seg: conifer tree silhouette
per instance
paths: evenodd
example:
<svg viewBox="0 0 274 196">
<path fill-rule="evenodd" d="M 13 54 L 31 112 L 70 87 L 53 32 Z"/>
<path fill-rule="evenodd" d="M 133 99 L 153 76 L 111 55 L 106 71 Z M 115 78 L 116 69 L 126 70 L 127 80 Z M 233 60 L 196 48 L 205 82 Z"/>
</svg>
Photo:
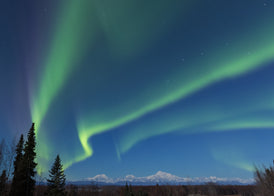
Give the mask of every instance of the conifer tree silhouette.
<svg viewBox="0 0 274 196">
<path fill-rule="evenodd" d="M 55 196 L 61 196 L 66 195 L 65 188 L 65 182 L 66 180 L 63 168 L 63 165 L 61 164 L 61 160 L 59 155 L 58 154 L 53 165 L 50 171 L 49 172 L 49 179 L 47 179 L 48 185 L 48 189 L 46 195 Z"/>
</svg>

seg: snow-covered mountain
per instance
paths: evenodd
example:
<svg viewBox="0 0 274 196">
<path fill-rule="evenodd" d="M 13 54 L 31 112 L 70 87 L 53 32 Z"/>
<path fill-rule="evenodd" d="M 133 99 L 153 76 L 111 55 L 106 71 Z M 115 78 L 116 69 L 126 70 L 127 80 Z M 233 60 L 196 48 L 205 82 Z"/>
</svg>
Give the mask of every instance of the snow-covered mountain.
<svg viewBox="0 0 274 196">
<path fill-rule="evenodd" d="M 77 183 L 83 184 L 87 184 L 94 183 L 104 185 L 123 185 L 126 183 L 134 185 L 157 185 L 155 184 L 164 185 L 181 185 L 185 184 L 188 185 L 202 184 L 212 182 L 219 184 L 231 184 L 236 185 L 234 184 L 241 185 L 252 184 L 254 183 L 254 179 L 250 178 L 251 179 L 231 178 L 220 178 L 212 176 L 208 177 L 207 177 L 185 178 L 176 176 L 166 172 L 158 171 L 156 174 L 144 177 L 137 177 L 133 175 L 128 175 L 122 178 L 112 178 L 108 177 L 104 174 L 94 176 L 94 177 L 89 178 Z"/>
<path fill-rule="evenodd" d="M 100 174 L 102 175 L 97 175 L 91 178 L 87 178 L 88 181 L 95 182 L 101 182 L 108 183 L 112 184 L 110 183 L 115 183 L 115 181 L 111 178 L 108 177 L 104 174 Z"/>
</svg>

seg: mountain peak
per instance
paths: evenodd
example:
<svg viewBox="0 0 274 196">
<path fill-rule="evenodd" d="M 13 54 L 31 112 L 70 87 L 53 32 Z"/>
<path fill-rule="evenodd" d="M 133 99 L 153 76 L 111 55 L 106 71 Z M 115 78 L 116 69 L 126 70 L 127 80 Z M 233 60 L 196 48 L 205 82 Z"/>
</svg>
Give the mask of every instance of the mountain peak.
<svg viewBox="0 0 274 196">
<path fill-rule="evenodd" d="M 154 175 L 161 175 L 159 176 L 168 175 L 172 175 L 166 172 L 160 171 L 159 171 Z"/>
<path fill-rule="evenodd" d="M 133 175 L 128 175 L 124 178 L 135 178 L 135 176 Z"/>
<path fill-rule="evenodd" d="M 113 183 L 114 182 L 112 178 L 110 178 L 104 174 L 100 174 L 93 177 L 89 178 L 86 179 L 89 181 L 102 182 L 109 183 Z"/>
</svg>

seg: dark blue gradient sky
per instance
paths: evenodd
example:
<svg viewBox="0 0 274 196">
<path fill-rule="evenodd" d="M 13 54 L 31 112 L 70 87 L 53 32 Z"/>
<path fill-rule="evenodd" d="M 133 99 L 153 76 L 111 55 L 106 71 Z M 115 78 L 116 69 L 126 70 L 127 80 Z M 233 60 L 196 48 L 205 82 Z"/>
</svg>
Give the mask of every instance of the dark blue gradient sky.
<svg viewBox="0 0 274 196">
<path fill-rule="evenodd" d="M 119 0 L 115 1 L 103 0 L 58 0 L 36 1 L 2 0 L 0 4 L 0 90 L 0 137 L 8 140 L 22 133 L 26 133 L 32 122 L 36 123 L 39 171 L 47 171 L 57 153 L 61 155 L 69 179 L 81 179 L 104 173 L 111 177 L 119 177 L 129 174 L 140 176 L 149 175 L 161 170 L 180 176 L 198 177 L 205 176 L 252 178 L 254 165 L 269 164 L 273 160 L 274 118 L 274 23 L 274 4 L 272 0 L 259 1 L 240 0 L 236 1 L 214 0 L 148 0 Z"/>
</svg>

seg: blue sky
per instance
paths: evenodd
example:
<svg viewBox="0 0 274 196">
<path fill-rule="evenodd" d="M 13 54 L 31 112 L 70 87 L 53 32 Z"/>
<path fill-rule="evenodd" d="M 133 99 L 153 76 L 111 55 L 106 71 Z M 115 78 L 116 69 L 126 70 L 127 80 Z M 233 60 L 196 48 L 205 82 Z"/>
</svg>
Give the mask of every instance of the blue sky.
<svg viewBox="0 0 274 196">
<path fill-rule="evenodd" d="M 131 174 L 138 176 L 150 175 L 160 170 L 180 176 L 198 177 L 206 176 L 252 178 L 254 165 L 268 164 L 272 162 L 272 143 L 274 123 L 274 96 L 273 89 L 274 77 L 274 27 L 272 19 L 274 15 L 274 4 L 272 0 L 265 1 L 185 0 L 115 1 L 101 0 L 17 1 L 3 0 L 0 7 L 1 40 L 0 49 L 1 56 L 0 61 L 0 137 L 9 140 L 21 133 L 27 133 L 32 121 L 36 123 L 37 147 L 39 170 L 46 172 L 52 163 L 56 154 L 60 154 L 69 179 L 81 179 L 104 173 L 111 177 L 119 177 Z"/>
</svg>

